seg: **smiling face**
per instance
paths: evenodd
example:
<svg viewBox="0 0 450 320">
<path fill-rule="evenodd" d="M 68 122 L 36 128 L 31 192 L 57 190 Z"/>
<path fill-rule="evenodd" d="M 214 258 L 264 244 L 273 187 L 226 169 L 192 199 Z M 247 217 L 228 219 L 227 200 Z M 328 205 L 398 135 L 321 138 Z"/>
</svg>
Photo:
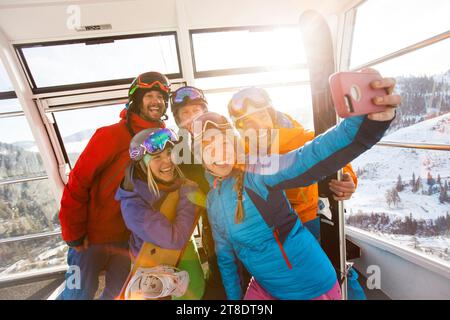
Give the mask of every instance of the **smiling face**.
<svg viewBox="0 0 450 320">
<path fill-rule="evenodd" d="M 176 172 L 175 174 L 176 169 L 171 157 L 171 153 L 172 149 L 171 147 L 167 147 L 160 153 L 151 156 L 151 159 L 149 165 L 152 174 L 155 178 L 164 182 L 172 182 L 176 177 Z"/>
<path fill-rule="evenodd" d="M 210 132 L 203 137 L 202 146 L 203 165 L 215 175 L 219 177 L 224 177 L 230 174 L 236 162 L 236 155 L 233 141 L 229 138 L 217 130 L 210 130 Z"/>
<path fill-rule="evenodd" d="M 162 116 L 165 109 L 165 102 L 163 94 L 159 91 L 155 90 L 151 90 L 144 94 L 140 108 L 139 116 L 144 119 L 148 121 L 154 121 L 159 120 Z"/>
</svg>

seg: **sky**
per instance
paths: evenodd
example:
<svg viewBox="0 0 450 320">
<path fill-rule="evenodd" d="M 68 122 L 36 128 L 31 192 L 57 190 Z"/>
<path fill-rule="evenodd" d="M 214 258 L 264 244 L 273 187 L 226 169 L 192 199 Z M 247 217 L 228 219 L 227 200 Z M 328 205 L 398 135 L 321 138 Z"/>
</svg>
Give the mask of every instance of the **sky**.
<svg viewBox="0 0 450 320">
<path fill-rule="evenodd" d="M 97 46 L 73 45 L 50 49 L 38 48 L 29 49 L 25 53 L 38 84 L 45 85 L 65 84 L 82 81 L 96 81 L 116 78 L 131 77 L 151 67 L 175 73 L 178 69 L 173 41 L 168 36 L 143 42 L 132 40 Z M 356 21 L 351 64 L 355 66 L 450 29 L 450 0 L 369 0 L 359 7 Z M 271 34 L 254 32 L 235 32 L 215 34 L 201 34 L 194 37 L 197 67 L 202 70 L 249 66 L 264 64 L 288 64 L 305 62 L 299 28 L 280 30 Z M 450 69 L 450 38 L 439 43 L 413 53 L 376 66 L 384 76 L 412 75 L 432 75 L 442 73 Z M 114 106 L 56 113 L 56 117 L 63 136 L 92 127 L 97 127 L 117 122 L 119 113 L 123 106 Z M 293 113 L 297 117 L 301 117 L 308 127 L 312 126 L 311 100 L 308 86 L 288 88 L 275 88 L 269 90 L 278 109 Z M 267 83 L 267 81 L 281 82 L 291 79 L 308 80 L 308 78 L 290 71 L 276 73 L 258 74 L 216 79 L 198 79 L 199 86 L 232 86 Z M 0 119 L 0 141 L 9 142 L 32 140 L 31 132 L 23 116 L 9 119 Z M 218 94 L 208 94 L 211 109 L 217 111 L 224 110 L 233 91 Z M 0 63 L 0 92 L 13 89 L 3 67 Z M 20 110 L 16 101 L 0 101 L 0 112 Z M 143 46 L 150 56 L 146 60 L 132 48 Z M 149 49 L 155 45 L 160 47 L 161 51 Z M 172 118 L 168 126 L 175 125 Z M 77 60 L 82 61 L 82 65 L 73 62 Z"/>
</svg>

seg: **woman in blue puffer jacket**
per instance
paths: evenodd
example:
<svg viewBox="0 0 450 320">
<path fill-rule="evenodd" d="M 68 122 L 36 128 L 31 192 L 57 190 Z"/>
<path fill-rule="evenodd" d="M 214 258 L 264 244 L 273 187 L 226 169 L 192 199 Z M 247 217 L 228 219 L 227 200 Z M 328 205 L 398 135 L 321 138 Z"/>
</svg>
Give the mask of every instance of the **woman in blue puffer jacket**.
<svg viewBox="0 0 450 320">
<path fill-rule="evenodd" d="M 193 123 L 191 129 L 194 139 L 194 151 L 207 170 L 207 178 L 212 187 L 207 197 L 207 209 L 212 228 L 220 270 L 228 299 L 242 299 L 244 295 L 240 282 L 236 260 L 239 258 L 253 277 L 245 298 L 254 299 L 340 299 L 340 293 L 335 270 L 328 258 L 312 235 L 303 225 L 287 199 L 283 190 L 310 185 L 332 174 L 370 148 L 381 139 L 395 115 L 394 106 L 386 111 L 347 119 L 303 147 L 283 155 L 272 155 L 265 159 L 259 159 L 258 164 L 242 166 L 237 165 L 237 155 L 231 126 L 225 117 L 211 112 L 200 115 Z M 401 98 L 395 94 L 382 97 L 382 103 L 395 106 L 399 104 Z M 396 82 L 390 79 L 383 79 L 381 87 L 392 88 Z"/>
</svg>

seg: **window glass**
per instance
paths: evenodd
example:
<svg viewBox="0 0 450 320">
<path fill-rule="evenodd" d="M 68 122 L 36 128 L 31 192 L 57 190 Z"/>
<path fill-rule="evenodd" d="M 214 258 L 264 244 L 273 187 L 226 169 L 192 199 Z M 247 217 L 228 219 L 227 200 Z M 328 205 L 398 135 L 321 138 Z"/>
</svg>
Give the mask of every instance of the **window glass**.
<svg viewBox="0 0 450 320">
<path fill-rule="evenodd" d="M 57 230 L 59 227 L 59 221 L 57 215 L 58 211 L 58 207 L 48 179 L 1 185 L 0 186 L 0 238 L 6 238 Z"/>
<path fill-rule="evenodd" d="M 383 139 L 393 139 L 400 142 L 415 142 L 448 143 L 449 130 L 450 98 L 450 59 L 450 39 L 448 39 L 414 52 L 374 66 L 382 75 L 397 78 L 397 91 L 403 96 L 403 102 L 397 111 L 398 115 L 391 126 L 388 133 L 403 129 L 398 134 L 387 136 Z M 434 129 L 421 130 L 422 127 L 438 126 Z"/>
<path fill-rule="evenodd" d="M 204 32 L 192 34 L 196 71 L 200 71 L 215 70 L 237 68 L 261 66 L 287 66 L 302 63 L 306 63 L 306 60 L 299 28 L 279 28 L 271 30 L 240 30 L 216 32 Z"/>
<path fill-rule="evenodd" d="M 14 91 L 13 87 L 8 76 L 2 61 L 0 61 L 0 92 L 3 92 Z"/>
<path fill-rule="evenodd" d="M 165 74 L 178 73 L 180 72 L 176 47 L 175 35 L 165 35 L 141 38 L 116 40 L 114 42 L 88 45 L 84 43 L 29 47 L 22 49 L 34 80 L 38 88 L 118 79 L 133 78 L 137 75 L 147 71 L 156 70 Z"/>
<path fill-rule="evenodd" d="M 54 114 L 65 148 L 70 160 L 72 167 L 75 165 L 76 161 L 94 133 L 98 128 L 119 122 L 120 118 L 120 114 L 126 105 L 111 105 L 109 106 L 102 106 L 91 108 L 87 108 L 72 110 L 55 112 Z"/>
<path fill-rule="evenodd" d="M 368 0 L 358 7 L 353 38 L 353 46 L 351 58 L 351 68 L 353 68 L 418 42 L 450 30 L 450 2 L 447 0 L 433 0 L 432 2 L 424 0 Z M 382 23 L 388 21 L 392 23 Z M 414 64 L 410 67 L 418 65 Z"/>
<path fill-rule="evenodd" d="M 0 244 L 0 280 L 8 277 L 14 275 L 26 276 L 37 271 L 42 271 L 49 270 L 66 265 L 68 247 L 60 236 L 53 236 L 39 239 L 33 239 L 21 241 L 11 242 Z"/>
<path fill-rule="evenodd" d="M 22 108 L 20 104 L 18 99 L 17 98 L 15 99 L 0 99 L 0 113 L 22 111 Z"/>
<path fill-rule="evenodd" d="M 372 232 L 392 242 L 423 252 L 446 262 L 450 265 L 450 193 L 449 189 L 450 181 L 450 152 L 376 146 L 352 162 L 352 166 L 358 177 L 358 189 L 351 199 L 345 202 L 347 210 L 346 217 L 346 224 Z"/>
<path fill-rule="evenodd" d="M 18 117 L 0 118 L 0 179 L 18 178 L 22 178 L 34 176 L 46 175 L 41 156 L 38 151 L 37 146 L 27 122 L 24 116 L 16 116 Z"/>
</svg>

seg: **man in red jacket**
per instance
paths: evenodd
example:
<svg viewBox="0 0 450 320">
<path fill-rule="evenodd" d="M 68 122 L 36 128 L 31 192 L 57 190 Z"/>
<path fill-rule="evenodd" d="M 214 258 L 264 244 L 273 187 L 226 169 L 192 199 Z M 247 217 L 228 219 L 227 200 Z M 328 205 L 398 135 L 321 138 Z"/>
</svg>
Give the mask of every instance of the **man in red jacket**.
<svg viewBox="0 0 450 320">
<path fill-rule="evenodd" d="M 128 93 L 129 101 L 126 108 L 120 114 L 121 119 L 118 123 L 100 128 L 95 132 L 70 173 L 68 182 L 64 188 L 59 215 L 63 238 L 69 246 L 68 259 L 69 270 L 66 274 L 66 287 L 58 299 L 93 299 L 98 287 L 98 276 L 101 271 L 106 271 L 105 287 L 100 299 L 113 299 L 118 295 L 130 269 L 130 259 L 128 253 L 128 245 L 129 233 L 123 221 L 120 209 L 120 203 L 114 200 L 115 193 L 124 176 L 124 171 L 129 163 L 129 145 L 133 135 L 144 129 L 155 127 L 165 127 L 163 120 L 167 119 L 166 113 L 171 85 L 166 77 L 158 72 L 147 72 L 137 77 L 132 83 Z"/>
</svg>

